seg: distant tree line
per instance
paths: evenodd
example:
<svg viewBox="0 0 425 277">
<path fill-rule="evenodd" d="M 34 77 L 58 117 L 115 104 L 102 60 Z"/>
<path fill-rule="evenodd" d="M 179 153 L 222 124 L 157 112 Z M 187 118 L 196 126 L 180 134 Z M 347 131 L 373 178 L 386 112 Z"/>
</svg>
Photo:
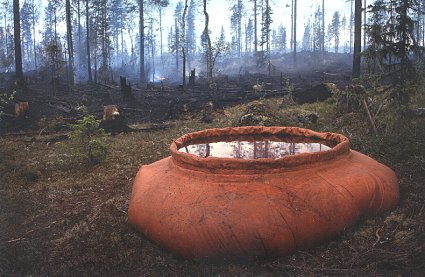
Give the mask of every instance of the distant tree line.
<svg viewBox="0 0 425 277">
<path fill-rule="evenodd" d="M 174 72 L 175 76 L 182 76 L 182 84 L 186 84 L 185 77 L 198 61 L 203 61 L 207 79 L 211 82 L 215 60 L 224 55 L 237 58 L 247 55 L 256 57 L 258 64 L 265 67 L 270 72 L 273 66 L 271 55 L 293 52 L 295 66 L 297 49 L 316 53 L 337 52 L 354 53 L 353 64 L 353 77 L 358 77 L 360 73 L 361 50 L 365 50 L 364 55 L 367 59 L 367 71 L 384 70 L 400 73 L 403 80 L 410 76 L 412 71 L 410 56 L 413 52 L 418 53 L 425 44 L 425 0 L 377 0 L 367 6 L 360 0 L 349 0 L 350 14 L 346 16 L 337 11 L 332 16 L 332 20 L 325 25 L 325 1 L 315 7 L 314 12 L 304 24 L 304 31 L 301 39 L 297 39 L 297 0 L 291 0 L 287 6 L 291 11 L 291 28 L 281 25 L 272 30 L 272 22 L 281 15 L 274 13 L 270 0 L 229 0 L 231 31 L 228 41 L 223 30 L 216 42 L 211 40 L 209 23 L 208 0 L 187 0 L 171 3 L 167 0 L 50 0 L 43 11 L 39 9 L 42 0 L 3 0 L 0 7 L 0 72 L 16 71 L 19 79 L 23 79 L 21 71 L 38 70 L 45 71 L 53 83 L 64 77 L 72 86 L 76 80 L 110 83 L 115 81 L 114 71 L 131 74 L 138 72 L 139 83 L 154 81 L 167 70 Z M 165 30 L 163 19 L 164 9 L 174 9 L 174 24 Z M 196 19 L 203 19 L 205 26 L 196 26 Z M 40 13 L 44 13 L 44 22 L 40 20 Z M 360 40 L 363 29 L 363 49 Z M 39 34 L 39 26 L 44 26 Z M 369 15 L 366 23 L 366 11 Z"/>
</svg>

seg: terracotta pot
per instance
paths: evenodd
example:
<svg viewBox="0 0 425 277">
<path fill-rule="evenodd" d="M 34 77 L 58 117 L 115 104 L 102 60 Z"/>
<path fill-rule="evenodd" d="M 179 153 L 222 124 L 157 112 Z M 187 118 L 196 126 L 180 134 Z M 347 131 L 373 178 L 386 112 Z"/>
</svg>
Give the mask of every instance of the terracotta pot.
<svg viewBox="0 0 425 277">
<path fill-rule="evenodd" d="M 129 209 L 129 222 L 151 239 L 178 255 L 188 258 L 248 258 L 281 255 L 286 254 L 298 248 L 307 248 L 334 237 L 361 217 L 378 213 L 397 205 L 399 195 L 397 178 L 392 170 L 365 155 L 350 149 L 349 142 L 345 136 L 333 133 L 320 133 L 301 128 L 279 127 L 239 127 L 237 128 L 211 129 L 184 135 L 170 145 L 171 156 L 149 165 L 142 166 L 135 179 Z M 237 158 L 200 157 L 178 151 L 178 149 L 193 143 L 217 141 L 226 137 L 232 140 L 236 137 L 259 136 L 297 140 L 301 138 L 312 140 L 325 140 L 336 145 L 329 150 L 315 153 L 306 153 L 275 159 L 246 160 Z"/>
</svg>

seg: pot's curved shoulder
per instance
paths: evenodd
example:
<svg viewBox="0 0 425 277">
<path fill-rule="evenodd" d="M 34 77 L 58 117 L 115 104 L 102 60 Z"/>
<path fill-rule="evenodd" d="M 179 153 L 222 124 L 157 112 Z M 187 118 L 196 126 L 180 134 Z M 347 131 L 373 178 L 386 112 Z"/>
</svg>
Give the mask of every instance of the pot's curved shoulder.
<svg viewBox="0 0 425 277">
<path fill-rule="evenodd" d="M 397 178 L 395 173 L 392 169 L 361 153 L 353 150 L 351 150 L 352 154 L 346 162 L 347 165 L 346 174 L 338 176 L 340 181 L 339 186 L 349 191 L 356 199 L 359 207 L 364 214 L 368 215 L 372 215 L 380 213 L 397 205 L 399 198 L 399 187 Z M 331 173 L 331 169 L 328 169 L 330 179 L 335 175 Z"/>
</svg>

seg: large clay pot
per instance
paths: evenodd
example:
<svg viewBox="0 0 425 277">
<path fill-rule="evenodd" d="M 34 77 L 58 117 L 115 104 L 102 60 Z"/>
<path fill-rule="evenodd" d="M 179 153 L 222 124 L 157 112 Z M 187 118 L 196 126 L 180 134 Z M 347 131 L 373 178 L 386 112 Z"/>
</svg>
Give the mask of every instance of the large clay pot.
<svg viewBox="0 0 425 277">
<path fill-rule="evenodd" d="M 240 127 L 236 128 L 211 129 L 184 135 L 170 145 L 171 156 L 149 165 L 142 166 L 135 179 L 128 214 L 130 223 L 150 238 L 176 254 L 188 258 L 247 258 L 283 255 L 296 249 L 310 247 L 335 236 L 364 215 L 373 215 L 395 206 L 399 196 L 397 178 L 392 170 L 365 155 L 350 149 L 349 142 L 345 136 L 332 133 L 320 133 L 305 129 L 284 127 Z M 302 138 L 312 140 L 325 140 L 334 144 L 333 148 L 324 152 L 298 154 L 277 159 L 267 159 L 248 160 L 233 158 L 202 157 L 177 151 L 182 147 L 195 143 L 223 140 L 223 136 L 229 140 L 246 135 L 253 137 L 264 136 L 296 141 Z"/>
</svg>

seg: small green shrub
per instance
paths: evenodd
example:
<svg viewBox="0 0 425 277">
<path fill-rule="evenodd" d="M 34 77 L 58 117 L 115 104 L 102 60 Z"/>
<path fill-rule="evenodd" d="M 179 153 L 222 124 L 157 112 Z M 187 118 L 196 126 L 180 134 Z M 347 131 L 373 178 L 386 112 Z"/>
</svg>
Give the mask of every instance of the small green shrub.
<svg viewBox="0 0 425 277">
<path fill-rule="evenodd" d="M 89 115 L 78 121 L 76 124 L 71 124 L 70 127 L 72 130 L 69 135 L 70 140 L 66 143 L 62 144 L 65 150 L 65 154 L 70 160 L 88 165 L 95 165 L 104 161 L 107 157 L 110 147 L 106 140 L 107 136 L 103 129 L 99 128 L 100 121 L 96 120 L 94 116 Z"/>
</svg>

